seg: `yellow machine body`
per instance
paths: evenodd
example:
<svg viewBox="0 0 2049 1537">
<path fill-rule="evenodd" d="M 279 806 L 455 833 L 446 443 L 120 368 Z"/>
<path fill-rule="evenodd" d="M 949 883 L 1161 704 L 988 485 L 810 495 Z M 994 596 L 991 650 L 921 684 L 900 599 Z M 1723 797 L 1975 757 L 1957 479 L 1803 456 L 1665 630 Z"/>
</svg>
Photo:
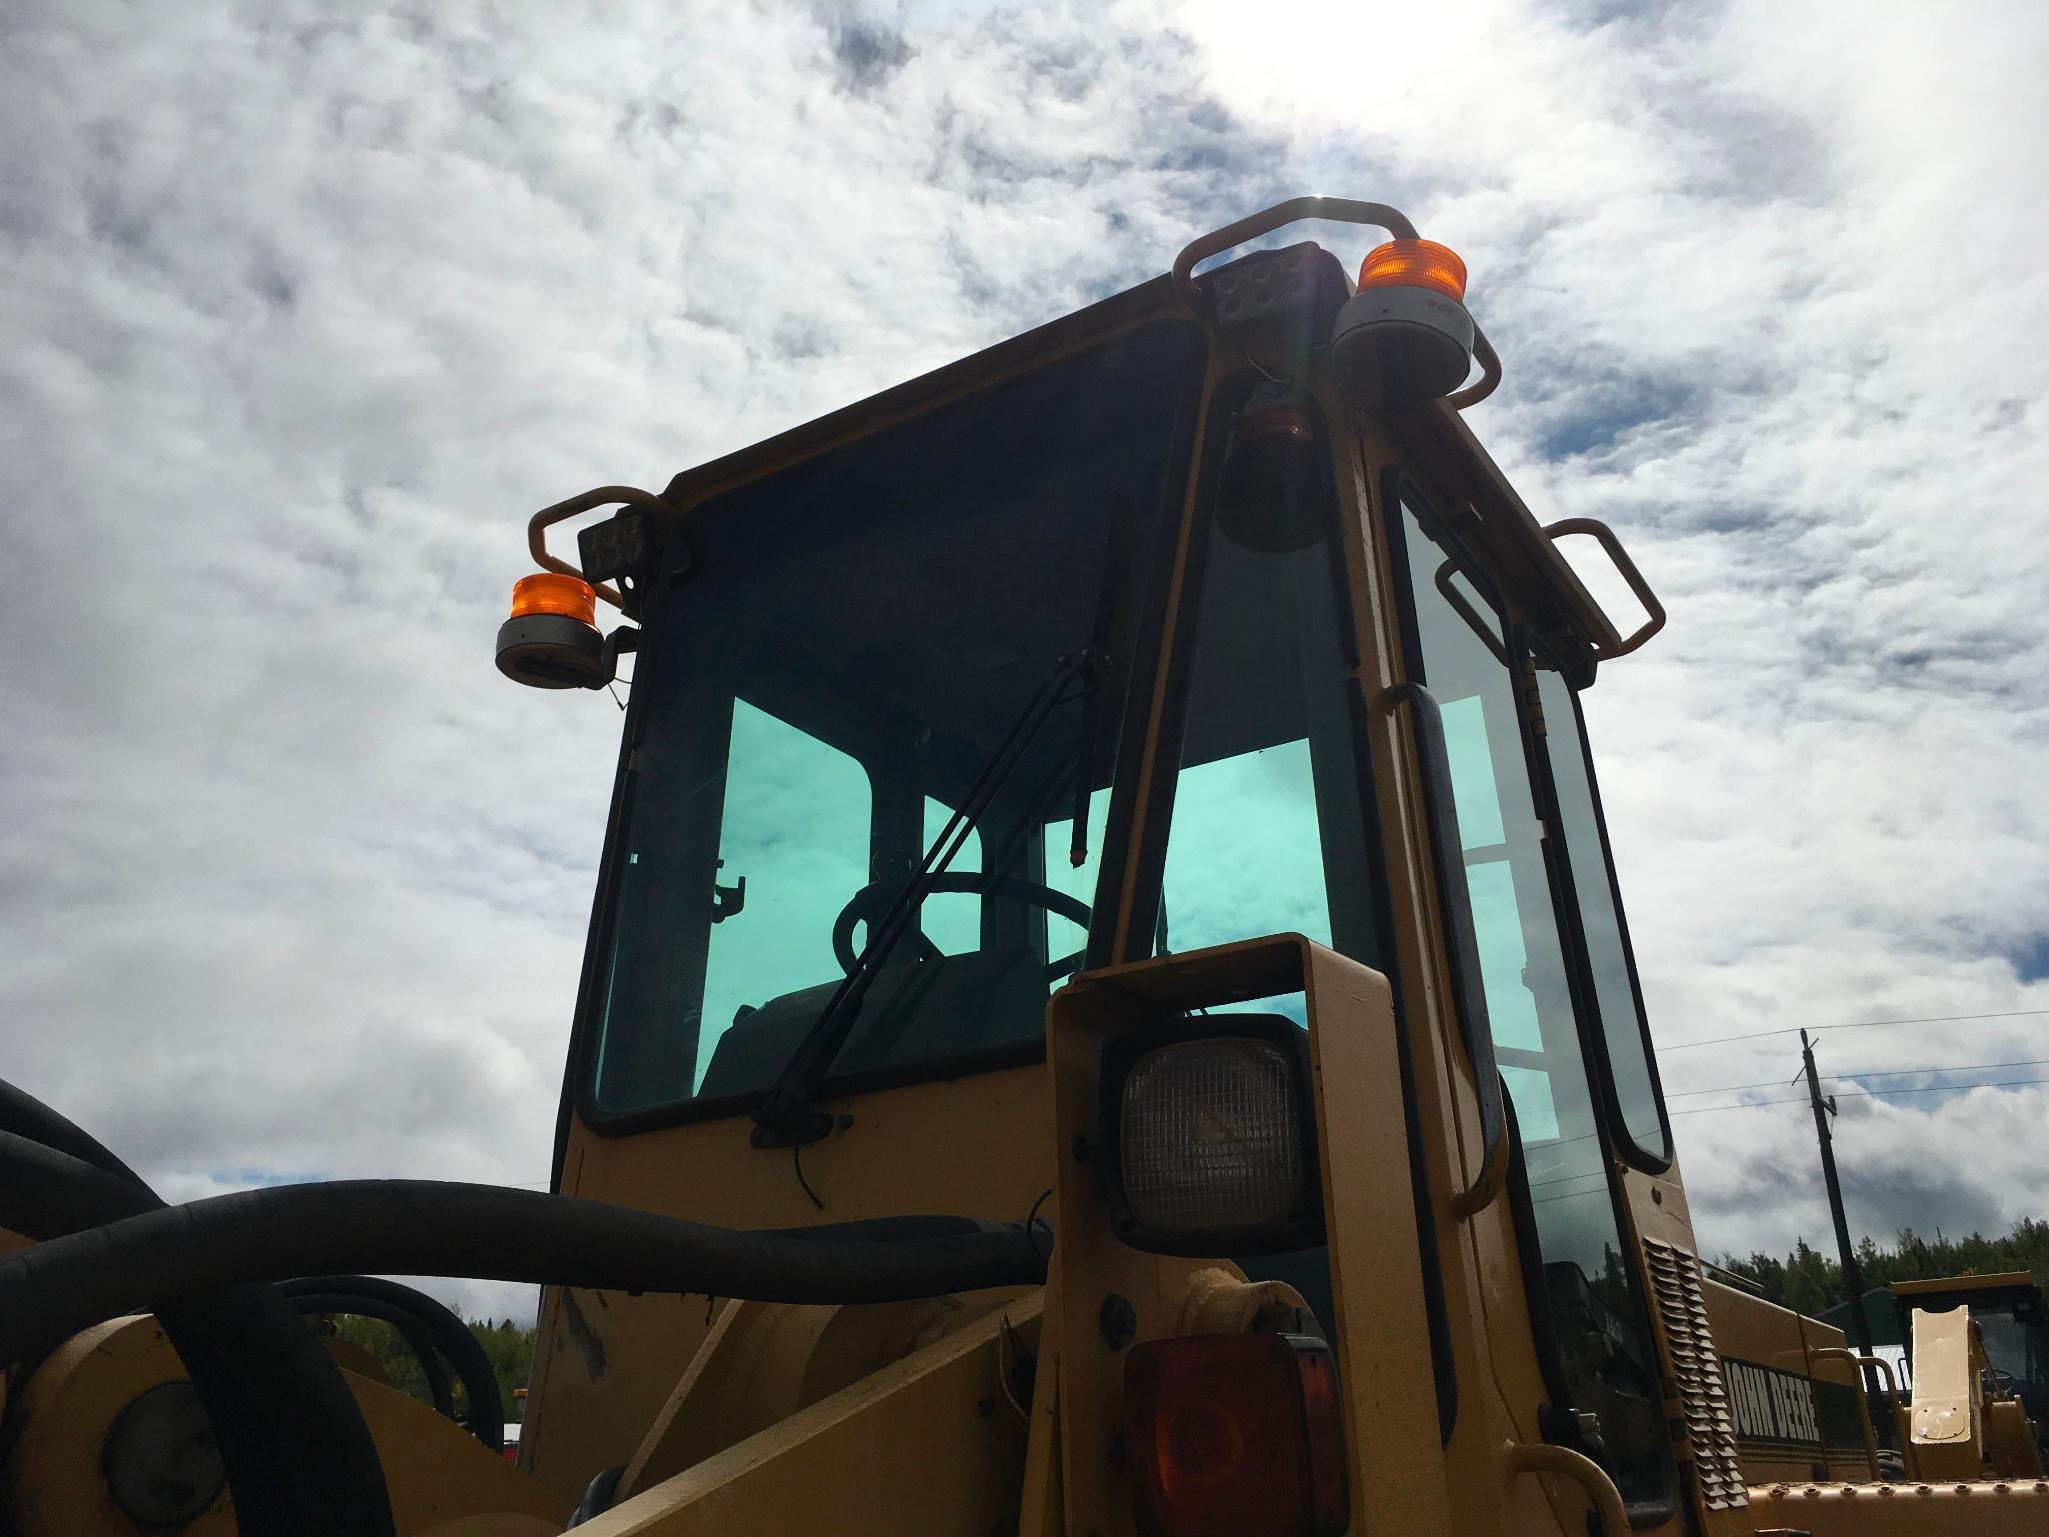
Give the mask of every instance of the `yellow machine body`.
<svg viewBox="0 0 2049 1537">
<path fill-rule="evenodd" d="M 1746 1480 L 1753 1485 L 1793 1481 L 1875 1480 L 1861 1426 L 1858 1379 L 1842 1331 L 1711 1277 L 1705 1287 L 1714 1344 L 1727 1385 L 1729 1406 Z"/>
</svg>

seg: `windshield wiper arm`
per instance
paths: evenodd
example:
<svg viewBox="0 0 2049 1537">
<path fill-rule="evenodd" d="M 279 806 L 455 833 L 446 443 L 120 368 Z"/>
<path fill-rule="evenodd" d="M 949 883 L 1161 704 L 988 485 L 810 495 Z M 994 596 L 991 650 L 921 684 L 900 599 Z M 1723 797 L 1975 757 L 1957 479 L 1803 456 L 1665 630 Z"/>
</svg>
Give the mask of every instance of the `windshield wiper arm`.
<svg viewBox="0 0 2049 1537">
<path fill-rule="evenodd" d="M 870 925 L 869 936 L 855 963 L 782 1067 L 762 1104 L 753 1111 L 752 1146 L 772 1148 L 795 1146 L 822 1139 L 831 1130 L 832 1118 L 812 1103 L 817 1090 L 857 1020 L 862 1001 L 895 945 L 910 928 L 932 885 L 959 852 L 1053 711 L 1072 697 L 1065 686 L 1078 675 L 1094 688 L 1095 654 L 1086 650 L 1063 656 L 1027 702 L 953 814 L 926 851 L 921 864 L 882 916 Z"/>
</svg>

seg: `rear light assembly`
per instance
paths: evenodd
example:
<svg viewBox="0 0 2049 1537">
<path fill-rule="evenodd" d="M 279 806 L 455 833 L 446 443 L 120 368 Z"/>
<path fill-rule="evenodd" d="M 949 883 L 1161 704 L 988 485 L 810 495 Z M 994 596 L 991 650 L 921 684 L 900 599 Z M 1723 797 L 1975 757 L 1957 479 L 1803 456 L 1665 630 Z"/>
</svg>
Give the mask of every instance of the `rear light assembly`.
<svg viewBox="0 0 2049 1537">
<path fill-rule="evenodd" d="M 1127 1357 L 1124 1388 L 1124 1433 L 1140 1528 L 1146 1537 L 1334 1537 L 1349 1524 L 1346 1464 L 1336 1369 L 1327 1343 L 1291 1334 L 1190 1335 L 1141 1343 Z"/>
</svg>

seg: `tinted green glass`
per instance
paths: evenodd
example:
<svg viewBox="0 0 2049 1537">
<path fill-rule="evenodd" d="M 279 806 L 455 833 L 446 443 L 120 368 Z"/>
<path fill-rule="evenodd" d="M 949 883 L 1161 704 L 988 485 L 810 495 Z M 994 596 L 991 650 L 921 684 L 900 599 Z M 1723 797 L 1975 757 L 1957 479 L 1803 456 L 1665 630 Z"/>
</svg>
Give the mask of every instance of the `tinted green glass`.
<svg viewBox="0 0 2049 1537">
<path fill-rule="evenodd" d="M 1209 536 L 1188 687 L 1187 714 L 1162 882 L 1162 913 L 1154 937 L 1157 948 L 1176 952 L 1293 930 L 1373 965 L 1378 957 L 1362 819 L 1366 767 L 1358 758 L 1349 701 L 1348 643 L 1337 598 L 1341 556 L 1333 506 L 1325 489 L 1296 528 L 1322 533 L 1307 545 L 1276 549 L 1245 541 L 1222 519 Z"/>
<path fill-rule="evenodd" d="M 1555 670 L 1541 669 L 1537 675 L 1547 728 L 1547 753 L 1611 1074 L 1624 1130 L 1639 1150 L 1658 1163 L 1668 1162 L 1670 1149 L 1660 1110 L 1648 1038 L 1604 830 L 1599 817 L 1582 716 L 1571 688 Z"/>
<path fill-rule="evenodd" d="M 748 876 L 748 897 L 738 916 L 711 926 L 697 1049 L 697 1077 L 700 1082 L 721 1037 L 757 999 L 759 977 L 779 967 L 799 976 L 829 977 L 834 969 L 830 935 L 845 894 L 864 883 L 872 825 L 872 791 L 866 774 L 855 759 L 742 701 L 735 701 L 720 852 L 728 868 Z M 807 829 L 802 840 L 787 835 L 794 824 Z"/>
</svg>

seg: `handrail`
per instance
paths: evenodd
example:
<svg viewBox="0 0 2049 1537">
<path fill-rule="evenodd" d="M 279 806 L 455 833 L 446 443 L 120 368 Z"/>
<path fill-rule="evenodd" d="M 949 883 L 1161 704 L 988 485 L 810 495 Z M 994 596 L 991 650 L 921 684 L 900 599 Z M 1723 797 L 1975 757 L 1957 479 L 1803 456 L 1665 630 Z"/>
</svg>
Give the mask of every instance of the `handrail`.
<svg viewBox="0 0 2049 1537">
<path fill-rule="evenodd" d="M 1604 1533 L 1625 1537 L 1631 1530 L 1627 1510 L 1617 1486 L 1604 1470 L 1589 1457 L 1565 1447 L 1555 1445 L 1508 1442 L 1501 1449 L 1502 1466 L 1506 1475 L 1549 1473 L 1571 1478 L 1582 1486 L 1599 1517 Z"/>
<path fill-rule="evenodd" d="M 675 514 L 675 507 L 652 493 L 631 486 L 609 485 L 595 488 L 535 512 L 528 524 L 529 551 L 535 562 L 544 569 L 584 579 L 580 568 L 550 553 L 546 547 L 545 532 L 547 528 L 572 516 L 604 506 L 622 503 L 632 504 L 666 515 Z M 615 588 L 604 584 L 593 584 L 595 594 L 616 608 L 623 608 L 623 597 Z"/>
<path fill-rule="evenodd" d="M 1313 218 L 1383 227 L 1399 239 L 1420 239 L 1414 224 L 1398 210 L 1386 204 L 1326 196 L 1310 195 L 1291 198 L 1191 241 L 1176 258 L 1172 271 L 1173 282 L 1181 297 L 1192 305 L 1200 301 L 1201 293 L 1192 276 L 1194 265 L 1231 247 L 1297 221 Z"/>
<path fill-rule="evenodd" d="M 1505 1188 L 1510 1151 L 1505 1134 L 1501 1083 L 1487 1008 L 1471 901 L 1464 870 L 1463 853 L 1440 707 L 1431 692 L 1420 683 L 1404 682 L 1387 691 L 1391 706 L 1407 704 L 1414 708 L 1416 745 L 1423 783 L 1423 796 L 1450 962 L 1453 1007 L 1474 1075 L 1482 1139 L 1482 1169 L 1473 1184 L 1454 1198 L 1453 1209 L 1462 1219 L 1485 1209 Z"/>
<path fill-rule="evenodd" d="M 1647 621 L 1630 636 L 1611 649 L 1597 649 L 1597 659 L 1610 660 L 1632 653 L 1662 630 L 1667 620 L 1666 611 L 1610 526 L 1600 520 L 1588 517 L 1574 517 L 1543 526 L 1542 532 L 1555 543 L 1561 535 L 1587 534 L 1597 539 L 1648 615 Z"/>
<path fill-rule="evenodd" d="M 1868 1391 L 1861 1374 L 1856 1394 L 1860 1415 L 1860 1424 L 1870 1476 L 1874 1483 L 1883 1481 L 1874 1429 L 1869 1408 Z M 1808 1352 L 1810 1359 L 1842 1360 L 1859 1366 L 1872 1362 L 1884 1366 L 1890 1378 L 1889 1364 L 1878 1361 L 1876 1357 L 1864 1357 L 1844 1347 L 1812 1347 Z"/>
</svg>

